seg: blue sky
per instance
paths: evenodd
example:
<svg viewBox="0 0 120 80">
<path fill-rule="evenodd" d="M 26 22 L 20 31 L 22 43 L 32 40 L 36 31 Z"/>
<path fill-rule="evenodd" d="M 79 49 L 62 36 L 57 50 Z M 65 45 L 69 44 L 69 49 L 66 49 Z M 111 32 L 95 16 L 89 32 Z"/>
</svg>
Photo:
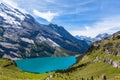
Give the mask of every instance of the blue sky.
<svg viewBox="0 0 120 80">
<path fill-rule="evenodd" d="M 82 35 L 94 37 L 98 34 L 101 33 L 105 33 L 105 32 L 109 33 L 113 33 L 119 30 L 120 30 L 120 0 L 0 0 L 12 6 L 20 9 L 24 12 L 29 13 L 35 17 L 38 20 L 42 23 L 44 23 L 44 20 L 41 20 L 40 17 L 44 18 L 47 21 L 51 23 L 54 23 L 62 26 L 67 30 L 73 35 Z"/>
</svg>

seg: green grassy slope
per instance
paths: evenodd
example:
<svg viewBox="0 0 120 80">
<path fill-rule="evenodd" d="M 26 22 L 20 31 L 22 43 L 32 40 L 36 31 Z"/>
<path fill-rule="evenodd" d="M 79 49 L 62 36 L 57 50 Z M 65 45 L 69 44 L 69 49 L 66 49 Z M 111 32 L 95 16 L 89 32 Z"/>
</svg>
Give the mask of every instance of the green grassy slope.
<svg viewBox="0 0 120 80">
<path fill-rule="evenodd" d="M 0 80 L 43 80 L 49 75 L 54 73 L 50 72 L 52 73 L 38 74 L 30 73 L 21 71 L 17 68 L 16 67 L 12 61 L 5 59 L 0 59 Z"/>
<path fill-rule="evenodd" d="M 56 72 L 55 78 L 54 76 L 51 80 L 103 80 L 101 79 L 106 80 L 104 79 L 102 78 L 105 77 L 110 80 L 120 80 L 120 69 L 113 67 L 112 65 L 105 62 L 104 63 L 104 58 L 106 57 L 111 59 L 115 61 L 120 61 L 120 56 L 113 55 L 115 54 L 113 53 L 117 51 L 116 45 L 114 45 L 120 43 L 120 42 L 119 38 L 118 40 L 102 40 L 100 43 L 99 48 L 98 46 L 95 50 L 95 47 L 86 54 L 84 56 L 80 61 L 69 69 L 64 71 L 60 71 Z M 104 51 L 105 47 L 108 47 L 106 48 L 112 51 L 112 53 L 109 53 L 109 54 Z M 110 43 L 111 45 L 111 46 L 109 45 Z M 96 44 L 95 42 L 94 44 Z M 107 45 L 109 46 L 106 46 Z"/>
</svg>

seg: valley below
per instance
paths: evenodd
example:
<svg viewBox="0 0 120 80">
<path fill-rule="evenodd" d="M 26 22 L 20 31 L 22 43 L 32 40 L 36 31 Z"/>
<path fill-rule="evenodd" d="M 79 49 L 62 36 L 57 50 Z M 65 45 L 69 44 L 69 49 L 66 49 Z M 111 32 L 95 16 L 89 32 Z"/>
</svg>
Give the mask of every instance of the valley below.
<svg viewBox="0 0 120 80">
<path fill-rule="evenodd" d="M 17 68 L 16 64 L 12 61 L 8 59 L 0 59 L 0 80 L 27 80 L 25 79 L 32 80 L 120 80 L 120 62 L 119 64 L 120 58 L 120 53 L 119 48 L 120 40 L 119 36 L 120 32 L 118 32 L 112 35 L 107 38 L 100 41 L 94 42 L 90 47 L 86 53 L 81 55 L 77 56 L 77 62 L 72 66 L 67 69 L 61 70 L 56 70 L 52 72 L 42 73 L 43 74 L 34 73 L 23 71 Z M 34 69 L 38 70 L 36 69 L 40 66 L 36 66 L 37 62 L 35 61 L 33 61 L 32 65 L 34 65 Z M 65 60 L 61 62 L 60 63 L 61 67 L 66 65 Z M 49 60 L 47 61 L 45 61 L 45 63 L 51 61 Z M 70 64 L 68 59 L 68 63 Z M 58 64 L 59 66 L 59 62 L 58 60 Z M 74 57 L 73 57 L 74 59 L 76 58 Z M 22 63 L 24 64 L 23 66 L 26 64 Z M 54 64 L 55 66 L 57 65 L 55 64 Z M 29 65 L 28 68 L 30 67 Z M 45 65 L 44 63 L 43 65 Z M 52 62 L 52 59 L 51 60 Z M 59 67 L 60 69 L 60 66 Z"/>
</svg>

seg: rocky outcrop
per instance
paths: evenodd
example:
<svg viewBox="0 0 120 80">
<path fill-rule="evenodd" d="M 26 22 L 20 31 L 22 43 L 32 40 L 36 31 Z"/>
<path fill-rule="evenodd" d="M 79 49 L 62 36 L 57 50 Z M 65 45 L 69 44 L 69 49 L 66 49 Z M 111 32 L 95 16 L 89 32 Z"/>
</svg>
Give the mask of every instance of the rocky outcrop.
<svg viewBox="0 0 120 80">
<path fill-rule="evenodd" d="M 98 50 L 100 47 L 101 41 L 97 41 L 93 43 L 89 48 L 87 52 L 93 52 L 91 51 Z"/>
<path fill-rule="evenodd" d="M 98 62 L 100 59 L 100 57 L 98 56 L 92 61 L 94 62 Z"/>
<path fill-rule="evenodd" d="M 108 38 L 108 39 L 117 40 L 115 39 L 120 39 L 120 31 L 119 31 L 115 33 Z"/>
<path fill-rule="evenodd" d="M 120 43 L 118 42 L 110 42 L 106 43 L 103 47 L 103 51 L 109 54 L 115 55 L 116 56 L 120 56 Z"/>
<path fill-rule="evenodd" d="M 55 75 L 56 74 L 52 74 L 48 76 L 45 80 L 51 80 L 51 77 L 52 79 Z"/>
<path fill-rule="evenodd" d="M 111 59 L 106 57 L 105 59 L 104 57 L 104 62 L 105 62 L 111 65 L 116 68 L 120 68 L 120 62 L 119 61 L 115 61 Z"/>
<path fill-rule="evenodd" d="M 117 55 L 120 56 L 120 45 L 119 43 L 117 51 Z"/>
</svg>

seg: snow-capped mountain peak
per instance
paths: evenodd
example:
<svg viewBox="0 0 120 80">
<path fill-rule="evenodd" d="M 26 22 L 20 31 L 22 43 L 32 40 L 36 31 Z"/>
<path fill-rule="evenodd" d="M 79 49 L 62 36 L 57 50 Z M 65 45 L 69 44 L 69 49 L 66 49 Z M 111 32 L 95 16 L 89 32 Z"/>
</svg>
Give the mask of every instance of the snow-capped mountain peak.
<svg viewBox="0 0 120 80">
<path fill-rule="evenodd" d="M 93 38 L 85 36 L 81 36 L 77 35 L 75 36 L 77 39 L 86 41 L 88 44 L 92 44 L 91 43 L 96 41 L 101 40 L 109 36 L 109 34 L 107 33 L 102 33 L 104 34 L 99 34 L 95 37 Z"/>
<path fill-rule="evenodd" d="M 99 40 L 103 39 L 109 36 L 109 34 L 108 33 L 104 33 L 102 34 L 98 34 L 95 38 Z"/>
<path fill-rule="evenodd" d="M 17 28 L 20 24 L 21 25 L 20 23 L 25 19 L 25 14 L 21 13 L 19 10 L 15 9 L 12 7 L 7 5 L 7 6 L 3 3 L 1 1 L 0 6 L 0 21 L 1 21 L 5 24 L 7 25 L 5 26 L 3 27 L 11 27 L 9 26 L 8 25 L 8 24 L 13 25 L 15 25 L 13 26 Z"/>
</svg>

